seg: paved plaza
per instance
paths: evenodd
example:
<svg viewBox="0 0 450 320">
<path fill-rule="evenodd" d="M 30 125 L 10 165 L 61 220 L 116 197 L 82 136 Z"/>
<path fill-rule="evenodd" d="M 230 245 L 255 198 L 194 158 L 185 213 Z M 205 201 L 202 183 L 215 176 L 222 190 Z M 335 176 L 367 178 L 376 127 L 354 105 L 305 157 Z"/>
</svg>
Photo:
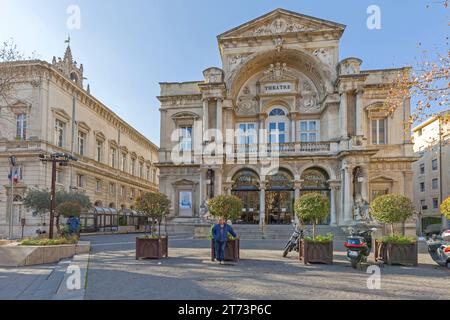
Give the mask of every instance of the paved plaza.
<svg viewBox="0 0 450 320">
<path fill-rule="evenodd" d="M 89 236 L 82 239 L 91 241 L 92 247 L 87 278 L 87 286 L 84 298 L 89 300 L 106 299 L 178 299 L 182 300 L 263 299 L 289 300 L 294 299 L 450 299 L 450 292 L 447 285 L 450 279 L 450 270 L 438 267 L 433 263 L 426 253 L 421 253 L 419 257 L 420 266 L 416 268 L 397 266 L 381 266 L 381 290 L 371 290 L 367 288 L 368 275 L 365 270 L 353 270 L 345 259 L 345 254 L 338 245 L 334 265 L 310 265 L 306 266 L 298 261 L 293 253 L 286 259 L 281 258 L 281 251 L 284 241 L 276 240 L 243 240 L 241 247 L 241 262 L 221 266 L 209 260 L 209 240 L 194 240 L 186 234 L 178 234 L 171 237 L 169 251 L 170 259 L 136 261 L 134 254 L 134 242 L 136 235 Z M 58 299 L 57 292 L 62 283 L 65 270 L 71 261 L 64 261 L 59 264 L 24 268 L 0 268 L 0 299 Z"/>
<path fill-rule="evenodd" d="M 450 299 L 450 292 L 447 284 L 450 279 L 450 271 L 436 266 L 425 252 L 419 255 L 419 268 L 394 266 L 381 268 L 381 290 L 368 290 L 367 285 L 368 275 L 365 270 L 354 271 L 345 259 L 345 253 L 341 251 L 335 252 L 335 265 L 310 265 L 306 266 L 298 261 L 293 253 L 286 259 L 281 258 L 281 249 L 285 241 L 273 240 L 242 240 L 241 261 L 236 264 L 221 266 L 209 260 L 209 241 L 186 239 L 181 235 L 174 237 L 170 240 L 169 259 L 158 261 L 136 261 L 134 255 L 134 235 L 89 238 L 93 246 L 88 275 L 88 286 L 86 292 L 86 299 L 264 299 L 278 299 L 282 300 L 295 299 Z"/>
</svg>

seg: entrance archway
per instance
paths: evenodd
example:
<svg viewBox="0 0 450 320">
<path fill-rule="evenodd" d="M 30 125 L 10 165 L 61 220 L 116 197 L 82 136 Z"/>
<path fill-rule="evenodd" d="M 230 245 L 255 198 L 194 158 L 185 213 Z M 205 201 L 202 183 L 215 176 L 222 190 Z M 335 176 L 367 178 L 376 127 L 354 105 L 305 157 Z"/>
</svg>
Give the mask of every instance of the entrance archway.
<svg viewBox="0 0 450 320">
<path fill-rule="evenodd" d="M 242 200 L 243 204 L 243 210 L 240 218 L 235 221 L 235 223 L 246 224 L 258 224 L 259 222 L 260 209 L 259 200 L 260 189 L 259 188 L 259 183 L 260 179 L 257 173 L 250 169 L 244 169 L 237 172 L 232 179 L 233 183 L 232 188 L 232 194 L 238 197 Z"/>
<path fill-rule="evenodd" d="M 331 202 L 331 190 L 329 184 L 329 177 L 328 173 L 324 170 L 318 167 L 314 167 L 305 170 L 302 174 L 301 178 L 302 182 L 302 188 L 300 191 L 301 195 L 309 193 L 319 193 L 327 197 Z M 331 218 L 329 214 L 329 217 L 320 223 L 325 225 L 329 225 Z"/>
<path fill-rule="evenodd" d="M 294 216 L 293 206 L 294 202 L 294 177 L 290 172 L 284 169 L 281 169 L 273 175 L 266 176 L 267 184 L 267 188 L 265 200 L 266 211 L 265 224 L 290 224 Z"/>
</svg>

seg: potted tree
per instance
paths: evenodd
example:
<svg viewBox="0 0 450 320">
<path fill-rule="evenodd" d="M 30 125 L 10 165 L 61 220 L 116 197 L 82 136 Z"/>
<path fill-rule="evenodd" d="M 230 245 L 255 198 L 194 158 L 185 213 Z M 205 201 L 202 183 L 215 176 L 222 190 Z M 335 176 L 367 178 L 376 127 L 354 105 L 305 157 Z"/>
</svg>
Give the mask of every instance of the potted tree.
<svg viewBox="0 0 450 320">
<path fill-rule="evenodd" d="M 444 217 L 446 220 L 450 220 L 450 197 L 449 197 L 445 200 L 444 200 L 440 207 L 441 212 Z M 444 230 L 448 228 L 448 223 L 443 226 L 444 228 Z"/>
<path fill-rule="evenodd" d="M 308 193 L 296 200 L 294 207 L 295 207 L 295 212 L 302 223 L 312 223 L 312 237 L 307 237 L 299 240 L 299 259 L 304 261 L 305 264 L 312 263 L 316 263 L 333 264 L 333 234 L 324 235 L 316 235 L 316 224 L 327 218 L 330 212 L 330 204 L 328 198 L 318 193 Z"/>
<path fill-rule="evenodd" d="M 370 210 L 370 214 L 373 218 L 381 223 L 389 224 L 390 228 L 390 236 L 386 236 L 381 239 L 375 239 L 375 261 L 381 260 L 390 265 L 395 264 L 418 265 L 418 246 L 417 239 L 396 234 L 394 228 L 394 224 L 399 223 L 403 223 L 414 214 L 414 206 L 411 200 L 407 197 L 394 194 L 381 196 L 377 198 L 371 203 Z"/>
<path fill-rule="evenodd" d="M 151 234 L 146 233 L 145 236 L 136 238 L 136 259 L 160 259 L 164 257 L 168 257 L 168 235 L 161 236 L 161 224 L 162 220 L 169 211 L 170 201 L 165 194 L 158 192 L 149 192 L 151 193 L 146 193 L 136 199 L 136 209 L 142 212 L 151 220 Z"/>
<path fill-rule="evenodd" d="M 207 206 L 208 204 L 209 213 L 217 219 L 222 217 L 225 221 L 230 220 L 234 220 L 238 218 L 242 212 L 243 204 L 241 199 L 235 196 L 229 195 L 225 195 L 221 196 L 218 196 L 209 200 Z M 225 253 L 225 261 L 238 261 L 240 257 L 240 238 L 234 238 L 230 235 L 228 235 L 228 240 L 226 244 Z M 214 242 L 210 234 L 211 242 L 211 260 L 214 261 L 215 257 Z"/>
</svg>

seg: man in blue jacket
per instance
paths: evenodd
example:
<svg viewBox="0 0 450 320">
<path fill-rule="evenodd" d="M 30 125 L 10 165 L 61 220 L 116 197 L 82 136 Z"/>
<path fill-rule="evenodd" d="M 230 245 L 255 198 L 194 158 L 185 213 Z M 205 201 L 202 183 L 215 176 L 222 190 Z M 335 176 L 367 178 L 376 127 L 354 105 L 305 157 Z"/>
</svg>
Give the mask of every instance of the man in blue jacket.
<svg viewBox="0 0 450 320">
<path fill-rule="evenodd" d="M 214 241 L 215 256 L 217 261 L 221 264 L 225 263 L 224 262 L 224 258 L 226 245 L 228 238 L 228 234 L 230 234 L 234 237 L 237 237 L 236 233 L 235 233 L 230 225 L 226 224 L 223 218 L 219 218 L 218 223 L 213 227 L 212 232 L 212 237 Z"/>
</svg>

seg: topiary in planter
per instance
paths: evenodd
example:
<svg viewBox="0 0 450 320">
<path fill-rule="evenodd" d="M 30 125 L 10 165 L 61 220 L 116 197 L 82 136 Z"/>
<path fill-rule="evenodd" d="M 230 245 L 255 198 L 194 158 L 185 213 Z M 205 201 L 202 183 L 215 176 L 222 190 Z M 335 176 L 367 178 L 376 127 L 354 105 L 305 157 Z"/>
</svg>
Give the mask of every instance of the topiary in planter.
<svg viewBox="0 0 450 320">
<path fill-rule="evenodd" d="M 316 224 L 321 221 L 327 218 L 330 212 L 330 204 L 328 198 L 319 193 L 308 193 L 296 200 L 294 207 L 295 207 L 295 212 L 302 223 L 311 223 L 313 227 L 313 233 L 311 238 L 301 239 L 299 245 L 299 260 L 303 259 L 305 264 L 310 263 L 321 263 L 332 264 L 333 260 L 333 235 L 329 234 L 326 236 L 316 236 Z"/>
<path fill-rule="evenodd" d="M 159 192 L 152 192 L 150 193 L 146 193 L 136 199 L 136 207 L 139 212 L 140 211 L 149 217 L 152 222 L 151 228 L 152 232 L 151 236 L 145 235 L 147 236 L 136 238 L 136 259 L 161 259 L 163 256 L 168 257 L 168 236 L 161 237 L 161 224 L 162 220 L 167 214 L 169 210 L 170 202 L 166 195 Z M 154 220 L 158 225 L 158 234 L 156 234 L 156 227 L 153 222 Z"/>
<path fill-rule="evenodd" d="M 417 266 L 418 262 L 418 252 L 416 239 L 394 234 L 394 224 L 404 222 L 414 214 L 414 205 L 410 199 L 401 195 L 385 195 L 377 198 L 373 201 L 370 207 L 370 213 L 373 218 L 382 223 L 390 224 L 391 228 L 391 236 L 376 240 L 375 247 L 375 261 L 381 260 L 390 265 L 395 264 L 405 264 Z"/>
</svg>

